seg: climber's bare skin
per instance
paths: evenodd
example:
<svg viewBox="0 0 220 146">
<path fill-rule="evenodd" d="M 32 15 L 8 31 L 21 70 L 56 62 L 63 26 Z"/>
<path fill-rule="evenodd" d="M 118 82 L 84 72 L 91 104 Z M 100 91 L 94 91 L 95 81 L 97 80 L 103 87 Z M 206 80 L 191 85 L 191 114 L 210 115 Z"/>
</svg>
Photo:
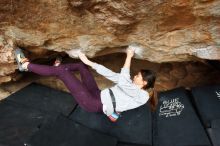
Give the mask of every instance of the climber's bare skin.
<svg viewBox="0 0 220 146">
<path fill-rule="evenodd" d="M 20 54 L 18 54 L 17 57 L 20 63 L 21 62 L 22 63 L 27 62 L 28 63 L 27 66 L 29 63 L 29 59 L 25 57 L 26 58 L 22 58 L 21 59 Z"/>
</svg>

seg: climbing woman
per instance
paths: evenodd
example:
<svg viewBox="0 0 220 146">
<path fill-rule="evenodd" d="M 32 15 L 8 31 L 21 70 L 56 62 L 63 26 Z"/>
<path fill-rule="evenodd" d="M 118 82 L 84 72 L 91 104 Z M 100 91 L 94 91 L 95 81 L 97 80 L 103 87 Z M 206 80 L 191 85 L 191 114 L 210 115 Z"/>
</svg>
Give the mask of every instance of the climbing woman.
<svg viewBox="0 0 220 146">
<path fill-rule="evenodd" d="M 131 60 L 134 54 L 134 49 L 130 46 L 126 50 L 127 56 L 124 65 L 121 69 L 120 73 L 116 73 L 101 65 L 91 61 L 80 51 L 76 54 L 75 50 L 66 51 L 71 56 L 77 55 L 79 59 L 83 62 L 75 63 L 60 64 L 52 66 L 35 64 L 30 62 L 28 58 L 25 57 L 21 49 L 17 48 L 14 52 L 17 63 L 20 71 L 27 71 L 35 73 L 44 76 L 55 76 L 61 80 L 62 80 L 65 85 L 73 96 L 80 107 L 89 112 L 98 112 L 103 113 L 108 116 L 111 121 L 113 122 L 117 121 L 118 118 L 122 112 L 133 109 L 139 107 L 143 105 L 149 101 L 150 106 L 152 110 L 155 110 L 157 103 L 157 97 L 154 91 L 154 85 L 156 77 L 155 73 L 150 70 L 140 70 L 137 75 L 134 76 L 132 81 L 130 75 L 130 68 Z M 100 90 L 97 85 L 92 74 L 89 70 L 88 66 L 92 67 L 96 72 L 115 83 L 114 87 L 107 88 L 103 90 Z M 71 73 L 75 71 L 79 71 L 81 77 L 81 81 Z M 149 92 L 151 90 L 153 94 Z"/>
</svg>

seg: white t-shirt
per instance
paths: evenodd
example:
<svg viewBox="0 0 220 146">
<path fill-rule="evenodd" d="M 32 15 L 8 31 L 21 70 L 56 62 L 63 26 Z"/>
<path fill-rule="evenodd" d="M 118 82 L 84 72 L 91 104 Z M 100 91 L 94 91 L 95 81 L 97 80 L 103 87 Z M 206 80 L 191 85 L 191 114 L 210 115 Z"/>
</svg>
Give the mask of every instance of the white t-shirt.
<svg viewBox="0 0 220 146">
<path fill-rule="evenodd" d="M 116 103 L 116 111 L 121 112 L 139 107 L 147 102 L 149 98 L 149 96 L 148 92 L 135 85 L 130 78 L 130 69 L 128 68 L 121 68 L 121 72 L 120 73 L 116 73 L 107 68 L 102 65 L 96 63 L 91 67 L 94 69 L 101 75 L 102 75 L 106 78 L 112 81 L 117 85 L 112 86 L 111 89 L 115 97 Z M 102 90 L 101 93 L 101 99 L 103 106 L 103 111 L 107 116 L 111 115 L 114 111 L 109 90 L 107 87 L 106 89 Z"/>
</svg>

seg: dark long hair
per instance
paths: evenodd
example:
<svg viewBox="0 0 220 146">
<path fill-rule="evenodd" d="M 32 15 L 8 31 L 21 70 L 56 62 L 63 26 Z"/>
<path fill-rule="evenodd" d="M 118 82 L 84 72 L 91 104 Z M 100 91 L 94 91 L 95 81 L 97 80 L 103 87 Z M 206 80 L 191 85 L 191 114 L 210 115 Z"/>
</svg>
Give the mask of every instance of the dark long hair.
<svg viewBox="0 0 220 146">
<path fill-rule="evenodd" d="M 151 110 L 151 111 L 155 111 L 158 103 L 158 100 L 157 93 L 154 87 L 155 82 L 156 78 L 156 73 L 154 71 L 145 69 L 141 69 L 141 72 L 140 70 L 143 80 L 146 81 L 147 81 L 147 85 L 144 86 L 143 89 L 147 90 L 149 94 L 150 98 L 149 97 L 149 102 Z"/>
</svg>

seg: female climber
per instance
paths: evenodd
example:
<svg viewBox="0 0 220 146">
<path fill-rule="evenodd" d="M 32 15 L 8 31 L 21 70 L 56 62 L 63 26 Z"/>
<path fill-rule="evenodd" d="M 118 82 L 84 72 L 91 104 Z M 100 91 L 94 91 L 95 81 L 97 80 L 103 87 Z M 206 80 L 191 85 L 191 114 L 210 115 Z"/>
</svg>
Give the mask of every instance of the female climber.
<svg viewBox="0 0 220 146">
<path fill-rule="evenodd" d="M 21 49 L 17 48 L 14 52 L 17 63 L 20 71 L 26 71 L 33 72 L 40 75 L 45 76 L 55 76 L 61 80 L 62 80 L 80 107 L 89 112 L 99 112 L 103 113 L 108 116 L 111 121 L 116 122 L 121 112 L 125 111 L 139 107 L 143 105 L 149 100 L 150 106 L 153 111 L 156 106 L 157 102 L 157 98 L 154 91 L 154 85 L 156 77 L 154 72 L 150 70 L 140 70 L 137 75 L 134 76 L 132 81 L 130 75 L 130 68 L 131 60 L 134 54 L 134 50 L 131 46 L 128 47 L 126 52 L 127 56 L 124 65 L 121 69 L 120 73 L 116 73 L 101 65 L 91 61 L 85 56 L 85 54 L 79 51 L 77 55 L 82 62 L 77 63 L 73 63 L 61 64 L 52 66 L 35 64 L 30 62 L 28 58 L 25 57 Z M 92 74 L 89 70 L 88 66 L 92 67 L 96 72 L 115 83 L 113 87 L 100 90 L 97 85 Z M 81 77 L 81 81 L 71 73 L 75 71 L 79 71 Z M 76 52 L 74 51 L 66 51 L 70 56 L 74 56 Z M 149 88 L 154 93 L 150 95 Z"/>
</svg>

